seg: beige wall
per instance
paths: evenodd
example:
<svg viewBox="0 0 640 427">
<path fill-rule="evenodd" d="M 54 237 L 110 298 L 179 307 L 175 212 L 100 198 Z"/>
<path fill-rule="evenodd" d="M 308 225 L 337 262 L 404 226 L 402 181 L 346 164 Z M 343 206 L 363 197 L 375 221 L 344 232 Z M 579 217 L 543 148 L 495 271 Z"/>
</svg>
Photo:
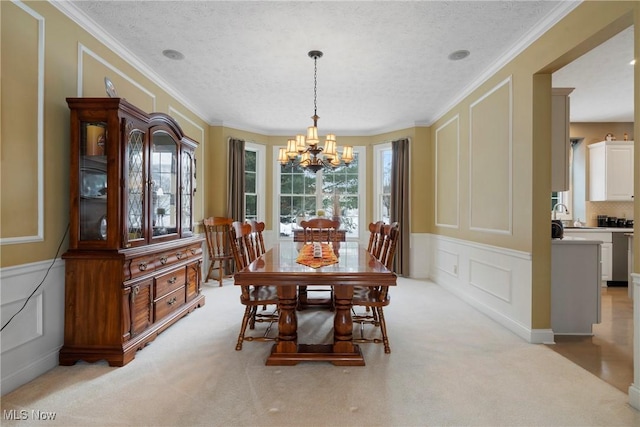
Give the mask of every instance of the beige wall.
<svg viewBox="0 0 640 427">
<path fill-rule="evenodd" d="M 443 235 L 532 253 L 532 329 L 550 328 L 550 249 L 549 226 L 550 162 L 551 73 L 555 71 L 632 24 L 640 29 L 639 2 L 584 2 L 513 60 L 433 125 L 431 133 L 435 145 L 444 144 L 459 144 L 459 178 L 452 180 L 448 172 L 439 170 L 435 180 L 435 187 L 438 192 L 456 193 L 459 188 L 457 204 L 460 215 L 459 227 L 434 226 L 434 233 Z M 499 233 L 504 221 L 485 230 L 473 228 L 476 210 L 486 213 L 494 210 L 497 216 L 509 215 L 512 222 L 510 233 Z M 491 111 L 481 111 L 486 122 L 478 124 L 473 120 L 474 106 L 492 96 Z M 475 181 L 488 176 L 495 184 L 501 186 L 500 176 L 511 180 L 512 188 L 508 192 L 502 186 L 497 189 L 490 185 L 476 185 Z M 459 131 L 458 136 L 437 132 L 457 116 Z M 512 84 L 510 97 L 492 95 L 508 78 Z M 449 199 L 441 200 L 447 207 L 436 207 L 437 212 L 454 211 L 455 200 Z M 504 132 L 505 122 L 510 124 L 511 133 L 506 142 Z M 491 140 L 489 129 L 495 129 L 498 138 Z M 635 68 L 635 81 L 638 88 L 639 67 Z M 638 31 L 636 31 L 636 55 L 638 51 Z M 511 150 L 509 157 L 505 157 L 507 148 Z M 446 156 L 452 153 L 438 152 Z"/>
<path fill-rule="evenodd" d="M 43 241 L 2 245 L 0 266 L 4 267 L 45 260 L 53 258 L 63 236 L 69 219 L 69 111 L 64 98 L 78 96 L 81 87 L 81 96 L 105 97 L 104 77 L 108 76 L 113 82 L 119 95 L 147 111 L 165 112 L 173 116 L 180 124 L 186 134 L 201 143 L 195 155 L 201 160 L 209 126 L 182 104 L 75 24 L 48 2 L 25 2 L 26 7 L 44 22 L 44 62 L 43 121 L 40 129 L 37 117 L 37 43 L 34 39 L 38 33 L 37 19 L 11 2 L 1 1 L 0 8 L 2 22 L 1 33 L 2 69 L 2 108 L 1 112 L 2 188 L 0 195 L 2 226 L 0 231 L 2 239 L 33 235 L 39 209 L 34 204 L 37 199 L 37 177 L 39 168 L 43 171 L 44 195 L 43 217 L 44 225 Z M 195 220 L 201 221 L 207 184 L 199 180 L 195 206 Z M 43 137 L 43 164 L 38 164 L 36 154 L 37 130 L 41 130 Z M 68 246 L 65 241 L 62 251 Z"/>
</svg>

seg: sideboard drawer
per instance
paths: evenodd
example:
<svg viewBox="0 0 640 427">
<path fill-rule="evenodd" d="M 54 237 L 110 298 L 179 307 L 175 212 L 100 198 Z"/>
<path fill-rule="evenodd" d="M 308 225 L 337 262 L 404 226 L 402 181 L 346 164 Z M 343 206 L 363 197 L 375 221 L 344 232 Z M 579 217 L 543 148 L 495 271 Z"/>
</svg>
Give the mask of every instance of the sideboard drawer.
<svg viewBox="0 0 640 427">
<path fill-rule="evenodd" d="M 179 288 L 183 287 L 186 283 L 186 267 L 182 266 L 155 278 L 154 299 L 162 298 L 165 295 Z"/>
<path fill-rule="evenodd" d="M 152 255 L 144 255 L 142 256 L 133 258 L 127 263 L 125 263 L 125 280 L 135 279 L 136 278 L 154 271 L 155 269 L 155 257 Z"/>
<path fill-rule="evenodd" d="M 158 321 L 172 312 L 176 310 L 180 307 L 185 304 L 185 290 L 184 285 L 183 287 L 172 292 L 159 299 L 154 302 L 154 321 Z"/>
</svg>

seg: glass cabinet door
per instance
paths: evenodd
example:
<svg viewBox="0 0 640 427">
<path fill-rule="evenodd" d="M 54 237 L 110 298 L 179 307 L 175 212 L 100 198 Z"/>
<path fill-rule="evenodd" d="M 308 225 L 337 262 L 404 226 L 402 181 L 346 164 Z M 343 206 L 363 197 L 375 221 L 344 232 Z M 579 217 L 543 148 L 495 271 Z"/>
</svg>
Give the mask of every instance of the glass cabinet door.
<svg viewBox="0 0 640 427">
<path fill-rule="evenodd" d="M 182 191 L 181 196 L 182 209 L 181 216 L 181 232 L 183 236 L 192 234 L 193 193 L 195 188 L 195 164 L 192 151 L 183 151 L 181 155 L 182 156 L 181 175 L 181 187 Z"/>
<path fill-rule="evenodd" d="M 169 134 L 163 131 L 157 131 L 153 133 L 150 154 L 150 165 L 151 213 L 150 217 L 152 222 L 153 238 L 177 233 L 177 214 L 176 203 L 178 199 L 177 160 L 177 143 Z"/>
<path fill-rule="evenodd" d="M 126 223 L 127 237 L 127 246 L 136 241 L 143 242 L 145 238 L 144 195 L 144 133 L 140 130 L 132 130 L 128 135 L 126 146 L 126 163 L 127 184 L 125 206 L 124 215 Z"/>
<path fill-rule="evenodd" d="M 105 152 L 107 122 L 81 122 L 80 135 L 79 185 L 79 231 L 80 241 L 107 240 L 107 162 Z"/>
</svg>

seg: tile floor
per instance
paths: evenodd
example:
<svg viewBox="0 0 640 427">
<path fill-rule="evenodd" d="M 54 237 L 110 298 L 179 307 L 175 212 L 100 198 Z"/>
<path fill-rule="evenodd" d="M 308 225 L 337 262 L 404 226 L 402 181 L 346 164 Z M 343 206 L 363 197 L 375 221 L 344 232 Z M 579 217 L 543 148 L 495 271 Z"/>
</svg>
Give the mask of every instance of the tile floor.
<svg viewBox="0 0 640 427">
<path fill-rule="evenodd" d="M 602 288 L 601 323 L 593 326 L 594 336 L 555 336 L 556 345 L 549 345 L 549 348 L 557 352 L 607 382 L 626 393 L 633 380 L 633 305 L 631 300 L 627 297 L 628 287 L 615 287 Z"/>
</svg>

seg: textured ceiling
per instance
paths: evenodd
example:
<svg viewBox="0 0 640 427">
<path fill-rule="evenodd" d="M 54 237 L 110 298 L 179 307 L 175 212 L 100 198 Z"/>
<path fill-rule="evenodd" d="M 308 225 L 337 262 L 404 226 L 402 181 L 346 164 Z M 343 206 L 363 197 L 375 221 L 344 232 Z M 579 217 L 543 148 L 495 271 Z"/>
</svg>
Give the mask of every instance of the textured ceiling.
<svg viewBox="0 0 640 427">
<path fill-rule="evenodd" d="M 633 88 L 634 84 L 633 67 L 629 64 L 633 56 L 633 46 L 634 28 L 630 27 L 592 50 L 556 72 L 552 76 L 553 87 L 574 87 L 575 89 L 570 95 L 570 113 L 572 122 L 634 122 Z"/>
<path fill-rule="evenodd" d="M 331 132 L 341 135 L 369 135 L 433 122 L 470 90 L 525 47 L 577 4 L 573 2 L 533 1 L 351 1 L 347 2 L 309 1 L 75 1 L 57 5 L 101 38 L 114 39 L 108 45 L 168 85 L 171 92 L 209 122 L 270 135 L 294 135 L 309 126 L 314 112 L 313 95 L 314 64 L 306 53 L 317 48 L 325 54 L 318 62 L 317 107 L 321 134 Z M 572 112 L 588 117 L 608 102 L 602 99 L 585 107 L 572 104 Z M 562 69 L 561 85 L 575 87 L 590 82 L 576 79 Z M 448 54 L 461 49 L 470 50 L 470 56 L 460 61 L 449 61 Z M 177 50 L 185 56 L 182 61 L 171 60 L 162 55 L 164 49 Z M 575 91 L 576 100 L 583 89 Z"/>
</svg>

